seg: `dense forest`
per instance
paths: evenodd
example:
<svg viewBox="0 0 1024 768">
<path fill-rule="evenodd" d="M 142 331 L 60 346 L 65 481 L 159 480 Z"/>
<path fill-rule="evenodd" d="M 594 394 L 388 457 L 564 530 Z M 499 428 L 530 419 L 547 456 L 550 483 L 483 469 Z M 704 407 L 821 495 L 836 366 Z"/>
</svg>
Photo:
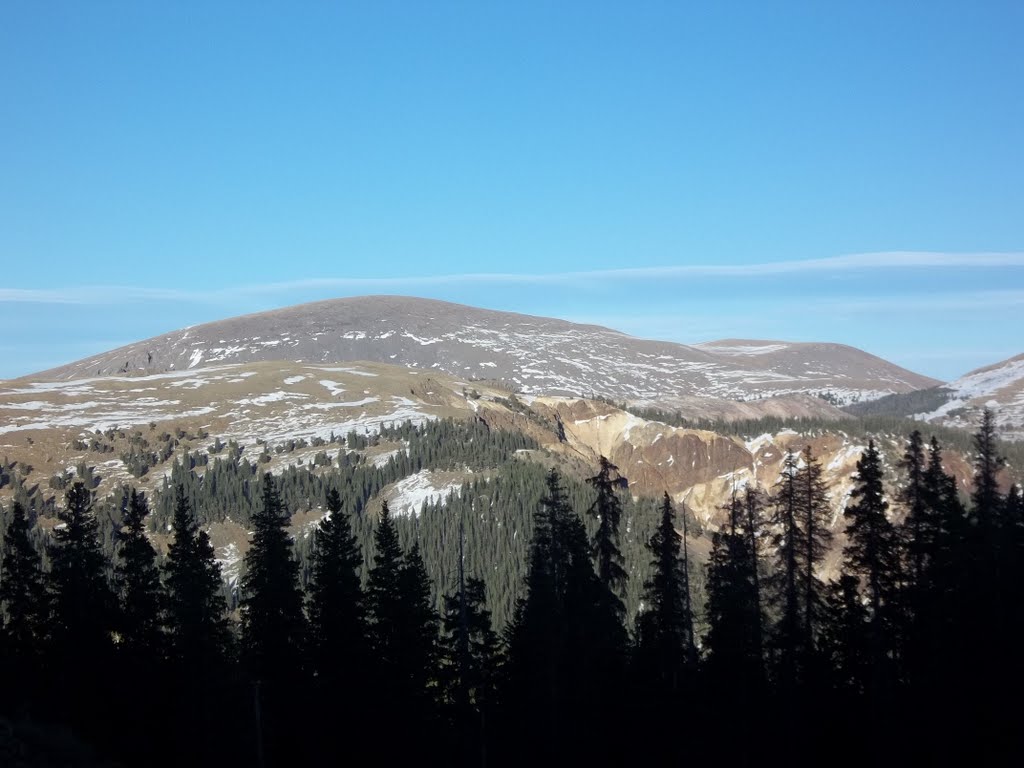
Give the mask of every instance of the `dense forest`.
<svg viewBox="0 0 1024 768">
<path fill-rule="evenodd" d="M 873 440 L 858 462 L 854 489 L 838 527 L 845 533 L 840 570 L 827 580 L 823 561 L 834 549 L 831 504 L 819 461 L 809 450 L 789 457 L 775 486 L 737 488 L 718 531 L 703 532 L 668 498 L 633 501 L 616 467 L 603 458 L 582 481 L 520 455 L 537 447 L 519 433 L 492 431 L 479 422 L 396 426 L 378 436 L 340 437 L 334 454 L 271 476 L 234 444 L 181 459 L 152 498 L 128 487 L 109 502 L 96 499 L 88 476 L 69 483 L 49 534 L 35 525 L 39 500 L 21 489 L 2 511 L 0 578 L 0 765 L 229 765 L 356 764 L 521 765 L 525 760 L 597 765 L 698 760 L 719 764 L 852 762 L 903 763 L 1009 762 L 1019 750 L 1019 692 L 1024 681 L 1024 504 L 1019 488 L 999 485 L 1002 459 L 989 413 L 973 440 L 974 492 L 964 500 L 943 466 L 942 443 L 911 432 L 898 468 L 888 470 Z M 386 485 L 425 468 L 475 472 L 462 490 L 411 515 L 394 516 L 377 497 Z M 251 537 L 237 588 L 226 588 L 207 529 L 227 519 L 243 525 Z M 355 452 L 371 440 L 401 442 L 406 448 L 375 464 Z M 326 512 L 308 536 L 288 532 L 293 515 L 314 509 Z M 708 536 L 706 561 L 694 558 L 695 543 Z M 165 553 L 153 545 L 157 533 L 169 541 Z"/>
</svg>

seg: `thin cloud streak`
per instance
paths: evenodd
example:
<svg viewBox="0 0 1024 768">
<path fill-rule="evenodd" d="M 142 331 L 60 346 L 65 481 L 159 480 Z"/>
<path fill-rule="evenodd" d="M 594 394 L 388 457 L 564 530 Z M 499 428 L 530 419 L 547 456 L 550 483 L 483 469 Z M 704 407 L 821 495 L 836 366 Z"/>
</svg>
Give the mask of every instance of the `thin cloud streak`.
<svg viewBox="0 0 1024 768">
<path fill-rule="evenodd" d="M 710 277 L 748 278 L 806 273 L 826 273 L 902 269 L 944 269 L 957 268 L 990 269 L 1024 267 L 1024 252 L 990 253 L 956 253 L 897 251 L 845 255 L 815 259 L 743 264 L 714 264 L 624 268 L 545 273 L 466 273 L 438 275 L 391 277 L 332 277 L 310 278 L 261 284 L 239 285 L 209 290 L 184 290 L 110 285 L 80 286 L 58 289 L 0 288 L 0 303 L 107 305 L 119 302 L 150 302 L 219 303 L 230 299 L 323 289 L 372 290 L 461 285 L 553 285 L 606 280 L 629 280 L 634 281 Z"/>
</svg>

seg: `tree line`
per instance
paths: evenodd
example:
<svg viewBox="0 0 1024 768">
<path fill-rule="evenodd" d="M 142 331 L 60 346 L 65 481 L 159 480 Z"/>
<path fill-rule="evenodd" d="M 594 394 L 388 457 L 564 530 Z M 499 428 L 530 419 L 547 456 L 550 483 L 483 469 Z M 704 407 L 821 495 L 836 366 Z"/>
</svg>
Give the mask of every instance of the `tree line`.
<svg viewBox="0 0 1024 768">
<path fill-rule="evenodd" d="M 626 495 L 617 468 L 603 457 L 583 496 L 570 493 L 567 478 L 550 469 L 535 503 L 517 598 L 507 622 L 493 622 L 485 570 L 467 570 L 466 513 L 449 545 L 455 560 L 439 602 L 417 538 L 404 541 L 386 503 L 366 530 L 361 496 L 325 489 L 326 516 L 313 534 L 305 567 L 287 530 L 291 512 L 276 477 L 264 473 L 257 482 L 236 623 L 231 617 L 215 555 L 184 484 L 173 485 L 170 547 L 162 560 L 148 538 L 149 500 L 137 491 L 125 494 L 112 559 L 104 553 L 91 489 L 73 483 L 42 555 L 33 539 L 30 515 L 17 501 L 7 513 L 0 578 L 3 613 L 0 712 L 16 723 L 42 723 L 91 745 L 100 759 L 126 765 L 199 764 L 277 766 L 305 761 L 517 765 L 527 759 L 608 765 L 690 758 L 732 764 L 757 761 L 820 762 L 831 752 L 876 763 L 998 761 L 1018 748 L 1016 693 L 1024 679 L 1024 507 L 1019 489 L 1001 490 L 999 456 L 991 414 L 987 413 L 975 440 L 973 493 L 965 503 L 943 466 L 941 445 L 914 432 L 907 441 L 894 484 L 873 441 L 858 462 L 854 488 L 837 527 L 818 459 L 808 450 L 788 457 L 774 488 L 736 488 L 703 574 L 693 564 L 687 520 L 665 494 L 646 542 L 647 565 L 634 616 L 625 599 L 632 579 L 623 551 Z M 705 579 L 706 600 L 695 601 L 695 578 Z M 360 535 L 373 538 L 369 564 Z"/>
</svg>

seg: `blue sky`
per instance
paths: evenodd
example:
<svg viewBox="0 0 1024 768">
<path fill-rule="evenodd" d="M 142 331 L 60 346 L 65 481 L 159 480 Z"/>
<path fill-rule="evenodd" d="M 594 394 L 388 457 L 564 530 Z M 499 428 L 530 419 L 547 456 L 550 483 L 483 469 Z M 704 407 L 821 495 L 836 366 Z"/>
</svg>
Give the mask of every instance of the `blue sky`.
<svg viewBox="0 0 1024 768">
<path fill-rule="evenodd" d="M 1024 66 L 1024 3 L 762 3 L 388 3 L 3 3 L 0 16 L 0 377 L 21 375 L 190 324 L 321 298 L 372 293 L 417 295 L 608 325 L 638 335 L 692 343 L 731 336 L 849 343 L 941 379 L 1024 351 Z"/>
</svg>

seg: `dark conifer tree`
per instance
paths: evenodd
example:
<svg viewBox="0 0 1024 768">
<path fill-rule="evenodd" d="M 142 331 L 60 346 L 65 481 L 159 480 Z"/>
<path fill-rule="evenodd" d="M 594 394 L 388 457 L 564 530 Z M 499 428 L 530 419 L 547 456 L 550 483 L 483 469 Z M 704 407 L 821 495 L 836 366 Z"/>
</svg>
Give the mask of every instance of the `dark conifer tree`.
<svg viewBox="0 0 1024 768">
<path fill-rule="evenodd" d="M 638 657 L 641 673 L 658 681 L 657 686 L 674 694 L 678 690 L 685 671 L 695 665 L 696 655 L 693 633 L 693 620 L 688 596 L 689 588 L 686 558 L 680 555 L 688 544 L 675 528 L 675 514 L 670 497 L 665 493 L 662 501 L 660 523 L 646 546 L 652 557 L 652 576 L 645 582 L 643 600 L 646 608 L 638 618 Z"/>
<path fill-rule="evenodd" d="M 443 638 L 440 646 L 445 700 L 453 710 L 456 723 L 460 730 L 472 734 L 474 738 L 468 738 L 467 761 L 471 762 L 482 746 L 482 730 L 488 711 L 493 708 L 496 697 L 497 672 L 500 655 L 498 635 L 492 630 L 490 612 L 486 607 L 485 582 L 476 578 L 465 578 L 462 588 L 444 598 Z"/>
<path fill-rule="evenodd" d="M 129 494 L 126 488 L 122 495 L 122 528 L 116 535 L 115 543 L 117 555 L 114 572 L 114 584 L 119 606 L 117 627 L 118 635 L 118 689 L 123 706 L 121 712 L 123 731 L 119 746 L 119 752 L 132 762 L 145 762 L 151 750 L 150 724 L 165 721 L 164 696 L 153 696 L 154 686 L 164 687 L 164 663 L 166 656 L 166 637 L 163 626 L 165 595 L 156 561 L 156 553 L 145 534 L 145 522 L 149 512 L 145 496 L 132 489 Z"/>
<path fill-rule="evenodd" d="M 847 544 L 844 550 L 844 567 L 846 573 L 858 578 L 867 601 L 867 623 L 861 628 L 866 634 L 865 646 L 870 653 L 871 680 L 865 682 L 873 689 L 892 684 L 897 676 L 894 668 L 898 649 L 897 636 L 900 628 L 896 613 L 900 580 L 900 551 L 896 530 L 887 517 L 888 504 L 884 497 L 882 460 L 872 439 L 858 463 L 850 505 L 845 509 Z M 845 606 L 848 601 L 844 589 L 845 585 L 840 585 L 840 604 Z"/>
<path fill-rule="evenodd" d="M 990 409 L 984 409 L 982 417 L 982 421 L 974 438 L 975 456 L 971 514 L 972 519 L 977 527 L 981 543 L 990 552 L 996 551 L 998 546 L 997 535 L 1002 511 L 1003 499 L 1000 493 L 997 474 L 1006 461 L 998 452 L 994 414 Z"/>
<path fill-rule="evenodd" d="M 901 532 L 907 556 L 906 581 L 913 591 L 917 585 L 924 585 L 925 571 L 935 538 L 935 511 L 928 502 L 925 489 L 925 476 L 927 464 L 922 436 L 919 430 L 914 430 L 910 436 L 906 450 L 900 463 L 901 469 L 905 472 L 906 480 L 899 494 L 899 500 L 906 510 L 905 520 Z"/>
<path fill-rule="evenodd" d="M 843 573 L 838 582 L 830 582 L 827 598 L 822 641 L 822 654 L 827 663 L 834 686 L 846 692 L 858 693 L 862 691 L 866 681 L 871 679 L 870 660 L 873 652 L 868 643 L 868 636 L 865 629 L 869 621 L 868 612 L 862 601 L 860 589 L 860 579 L 853 574 Z"/>
<path fill-rule="evenodd" d="M 762 673 L 760 626 L 760 609 L 754 579 L 757 567 L 756 552 L 750 549 L 750 539 L 743 529 L 745 505 L 741 498 L 734 497 L 727 506 L 728 518 L 724 526 L 713 535 L 706 587 L 708 632 L 705 638 L 709 668 L 717 690 L 730 690 L 732 695 L 746 695 L 759 684 Z"/>
<path fill-rule="evenodd" d="M 48 596 L 40 556 L 29 538 L 30 522 L 21 503 L 14 501 L 7 516 L 0 568 L 0 672 L 4 682 L 0 705 L 7 714 L 18 715 L 33 705 L 47 638 L 48 620 Z"/>
<path fill-rule="evenodd" d="M 200 685 L 203 680 L 215 680 L 219 669 L 223 668 L 230 654 L 232 637 L 227 617 L 227 607 L 222 591 L 221 572 L 207 533 L 198 528 L 182 486 L 176 486 L 172 527 L 173 539 L 168 548 L 168 555 L 163 569 L 167 593 L 166 614 L 169 657 L 175 679 L 182 683 L 189 681 Z"/>
<path fill-rule="evenodd" d="M 115 600 L 107 580 L 108 563 L 100 546 L 97 521 L 92 510 L 92 492 L 78 481 L 67 491 L 65 508 L 57 512 L 61 525 L 54 530 L 50 554 L 50 586 L 53 606 L 51 667 L 61 688 L 67 694 L 58 701 L 70 723 L 89 730 L 101 719 L 107 697 L 105 671 L 113 656 L 113 631 L 115 624 Z"/>
<path fill-rule="evenodd" d="M 437 617 L 430 600 L 430 583 L 417 544 L 407 555 L 403 555 L 388 505 L 384 503 L 375 535 L 376 552 L 368 580 L 367 597 L 370 642 L 376 661 L 374 694 L 377 707 L 388 707 L 412 729 L 409 740 L 396 746 L 395 759 L 410 759 L 415 750 L 422 749 L 429 730 L 436 726 L 434 700 L 437 671 Z"/>
<path fill-rule="evenodd" d="M 621 620 L 626 613 L 620 596 L 625 586 L 627 575 L 620 547 L 620 527 L 622 512 L 621 502 L 616 492 L 621 483 L 618 473 L 618 468 L 601 455 L 598 474 L 587 479 L 588 484 L 595 488 L 597 496 L 588 513 L 599 522 L 592 545 L 598 577 L 608 592 L 612 607 Z"/>
<path fill-rule="evenodd" d="M 399 572 L 399 598 L 401 606 L 401 671 L 410 683 L 409 695 L 419 700 L 420 714 L 425 717 L 432 716 L 431 703 L 436 691 L 438 656 L 438 617 L 431 600 L 431 583 L 420 552 L 419 542 L 415 542 L 409 552 L 405 554 Z"/>
<path fill-rule="evenodd" d="M 228 618 L 221 573 L 208 534 L 199 528 L 183 486 L 175 484 L 173 514 L 171 526 L 173 536 L 163 568 L 166 601 L 165 626 L 168 658 L 167 673 L 169 697 L 165 704 L 169 728 L 178 735 L 167 747 L 166 761 L 171 764 L 192 763 L 216 765 L 231 751 L 231 740 L 212 742 L 208 738 L 208 724 L 216 719 L 228 719 L 228 714 L 240 706 L 227 695 L 233 683 L 233 637 Z M 208 748 L 197 750 L 195 744 L 206 744 Z"/>
<path fill-rule="evenodd" d="M 294 679 L 302 669 L 302 652 L 305 646 L 306 635 L 299 578 L 299 567 L 287 529 L 289 518 L 282 506 L 275 479 L 267 472 L 262 479 L 262 503 L 252 517 L 254 533 L 244 560 L 245 574 L 241 583 L 241 632 L 242 648 L 249 673 L 255 679 L 269 683 Z"/>
<path fill-rule="evenodd" d="M 336 489 L 331 489 L 325 498 L 329 515 L 314 533 L 309 586 L 308 609 L 314 666 L 318 676 L 329 686 L 334 686 L 345 676 L 352 682 L 358 679 L 366 661 L 366 630 L 364 600 L 359 578 L 362 556 Z"/>
<path fill-rule="evenodd" d="M 802 454 L 803 466 L 799 468 L 797 480 L 798 496 L 798 517 L 804 551 L 801 565 L 804 597 L 803 629 L 802 648 L 807 662 L 812 664 L 817 634 L 820 630 L 825 594 L 825 586 L 817 574 L 817 570 L 831 548 L 832 534 L 829 526 L 831 511 L 819 461 L 808 445 Z"/>
<path fill-rule="evenodd" d="M 245 572 L 241 584 L 241 644 L 245 669 L 253 683 L 260 708 L 263 743 L 268 762 L 278 764 L 297 758 L 309 743 L 299 733 L 301 714 L 294 705 L 295 699 L 304 695 L 303 663 L 307 637 L 302 594 L 299 583 L 299 567 L 287 529 L 289 517 L 282 505 L 275 480 L 269 472 L 262 478 L 262 503 L 252 515 L 253 536 L 244 560 Z"/>
<path fill-rule="evenodd" d="M 128 667 L 139 665 L 151 673 L 155 665 L 164 655 L 163 615 L 165 596 L 156 561 L 156 552 L 146 536 L 145 525 L 149 510 L 145 496 L 133 489 L 125 497 L 126 505 L 123 514 L 123 527 L 117 538 L 117 562 L 115 566 L 115 585 L 120 607 L 118 627 L 119 641 L 118 647 Z"/>
<path fill-rule="evenodd" d="M 379 666 L 386 676 L 382 683 L 397 685 L 397 672 L 400 656 L 399 652 L 402 603 L 400 599 L 400 578 L 402 563 L 402 552 L 398 539 L 398 535 L 387 504 L 384 502 L 377 527 L 374 532 L 375 552 L 373 565 L 369 572 L 366 595 L 370 643 Z"/>
<path fill-rule="evenodd" d="M 772 543 L 776 554 L 777 566 L 772 577 L 772 599 L 776 606 L 777 619 L 774 626 L 772 643 L 778 668 L 777 674 L 783 686 L 791 686 L 796 682 L 803 637 L 801 632 L 803 609 L 800 586 L 801 570 L 800 565 L 805 549 L 802 544 L 803 534 L 798 521 L 800 505 L 798 491 L 799 471 L 796 456 L 790 452 L 786 456 L 774 499 L 772 524 L 775 530 Z M 731 519 L 738 513 L 730 510 Z M 732 557 L 721 555 L 727 561 Z"/>
</svg>

